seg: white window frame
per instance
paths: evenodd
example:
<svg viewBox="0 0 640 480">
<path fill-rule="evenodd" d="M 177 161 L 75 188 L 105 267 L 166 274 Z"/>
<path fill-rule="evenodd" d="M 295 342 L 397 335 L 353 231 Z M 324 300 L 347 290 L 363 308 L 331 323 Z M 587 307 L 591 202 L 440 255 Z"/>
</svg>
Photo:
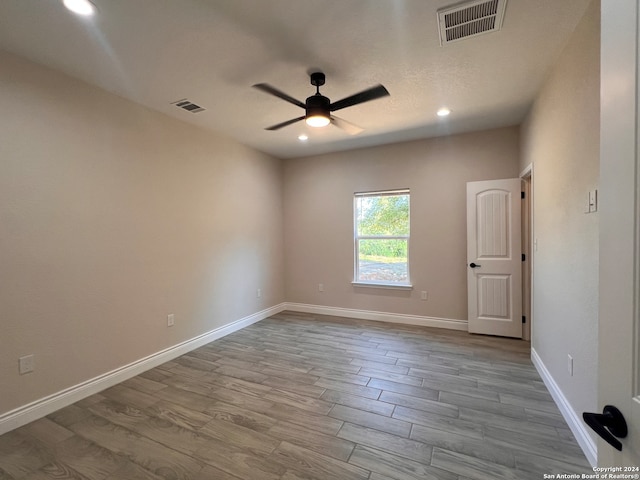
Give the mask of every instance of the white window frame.
<svg viewBox="0 0 640 480">
<path fill-rule="evenodd" d="M 360 287 L 371 287 L 395 289 L 413 289 L 410 280 L 409 255 L 410 249 L 411 211 L 410 190 L 406 188 L 404 189 L 386 190 L 382 191 L 360 192 L 354 193 L 353 205 L 354 219 L 354 279 L 352 285 Z M 407 282 L 373 281 L 359 280 L 359 240 L 384 239 L 392 240 L 397 239 L 406 240 L 407 244 Z M 358 235 L 358 211 L 357 204 L 358 198 L 367 197 L 394 196 L 404 195 L 409 196 L 409 235 L 396 235 L 392 236 L 380 235 Z"/>
</svg>

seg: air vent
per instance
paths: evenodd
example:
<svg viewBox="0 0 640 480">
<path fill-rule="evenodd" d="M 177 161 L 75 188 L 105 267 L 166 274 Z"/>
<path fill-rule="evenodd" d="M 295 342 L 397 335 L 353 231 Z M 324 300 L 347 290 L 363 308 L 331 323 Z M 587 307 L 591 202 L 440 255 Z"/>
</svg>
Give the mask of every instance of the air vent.
<svg viewBox="0 0 640 480">
<path fill-rule="evenodd" d="M 507 0 L 477 0 L 455 6 L 446 8 L 438 11 L 438 19 L 441 45 L 449 44 L 455 42 L 487 33 L 498 31 L 501 29 Z"/>
<path fill-rule="evenodd" d="M 172 104 L 189 112 L 194 113 L 198 113 L 206 110 L 204 108 L 186 99 L 185 99 L 180 100 L 175 102 L 172 102 Z"/>
</svg>

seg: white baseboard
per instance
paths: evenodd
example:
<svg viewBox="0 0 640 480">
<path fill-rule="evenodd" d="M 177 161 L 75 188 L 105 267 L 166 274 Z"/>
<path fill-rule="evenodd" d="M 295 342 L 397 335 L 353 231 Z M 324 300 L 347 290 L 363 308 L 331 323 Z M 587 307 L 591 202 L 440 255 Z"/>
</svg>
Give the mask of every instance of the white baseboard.
<svg viewBox="0 0 640 480">
<path fill-rule="evenodd" d="M 564 418 L 592 467 L 597 466 L 597 445 L 589 434 L 579 414 L 573 408 L 551 375 L 534 348 L 531 348 L 531 359 L 546 386 Z"/>
<path fill-rule="evenodd" d="M 451 319 L 392 313 L 325 306 L 295 303 L 284 303 L 285 310 L 295 311 L 299 312 L 352 318 L 403 324 L 468 331 L 468 320 L 463 320 Z"/>
<path fill-rule="evenodd" d="M 43 417 L 51 413 L 135 376 L 206 344 L 230 334 L 284 310 L 285 304 L 279 304 L 225 325 L 173 346 L 101 375 L 8 412 L 0 415 L 0 435 Z"/>
</svg>

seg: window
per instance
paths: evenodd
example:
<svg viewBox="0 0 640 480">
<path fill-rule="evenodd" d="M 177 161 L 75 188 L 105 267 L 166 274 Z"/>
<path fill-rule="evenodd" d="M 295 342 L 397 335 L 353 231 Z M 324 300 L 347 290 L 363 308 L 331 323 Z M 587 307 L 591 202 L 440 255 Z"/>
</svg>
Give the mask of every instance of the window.
<svg viewBox="0 0 640 480">
<path fill-rule="evenodd" d="M 410 286 L 409 279 L 408 258 L 410 225 L 409 208 L 410 200 L 409 189 L 380 192 L 356 193 L 354 199 L 355 233 L 355 268 L 354 283 L 393 286 Z"/>
</svg>

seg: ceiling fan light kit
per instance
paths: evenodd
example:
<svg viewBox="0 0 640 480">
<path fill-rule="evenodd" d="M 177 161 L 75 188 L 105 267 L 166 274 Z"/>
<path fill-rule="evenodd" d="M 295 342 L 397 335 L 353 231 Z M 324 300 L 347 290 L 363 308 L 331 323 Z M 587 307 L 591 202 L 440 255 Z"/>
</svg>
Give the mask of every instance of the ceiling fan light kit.
<svg viewBox="0 0 640 480">
<path fill-rule="evenodd" d="M 325 84 L 325 74 L 321 72 L 315 72 L 310 75 L 310 84 L 316 87 L 316 93 L 306 99 L 304 103 L 265 83 L 252 85 L 253 87 L 282 99 L 297 106 L 305 109 L 305 115 L 265 128 L 269 130 L 277 130 L 302 120 L 309 126 L 317 128 L 324 127 L 331 123 L 352 135 L 362 132 L 363 129 L 331 114 L 334 111 L 390 95 L 384 86 L 380 85 L 375 86 L 331 104 L 330 98 L 321 95 L 319 87 Z"/>
<path fill-rule="evenodd" d="M 327 126 L 330 122 L 330 118 L 320 113 L 321 114 L 309 115 L 308 113 L 305 119 L 306 124 L 310 126 L 310 127 L 319 128 Z"/>
</svg>

